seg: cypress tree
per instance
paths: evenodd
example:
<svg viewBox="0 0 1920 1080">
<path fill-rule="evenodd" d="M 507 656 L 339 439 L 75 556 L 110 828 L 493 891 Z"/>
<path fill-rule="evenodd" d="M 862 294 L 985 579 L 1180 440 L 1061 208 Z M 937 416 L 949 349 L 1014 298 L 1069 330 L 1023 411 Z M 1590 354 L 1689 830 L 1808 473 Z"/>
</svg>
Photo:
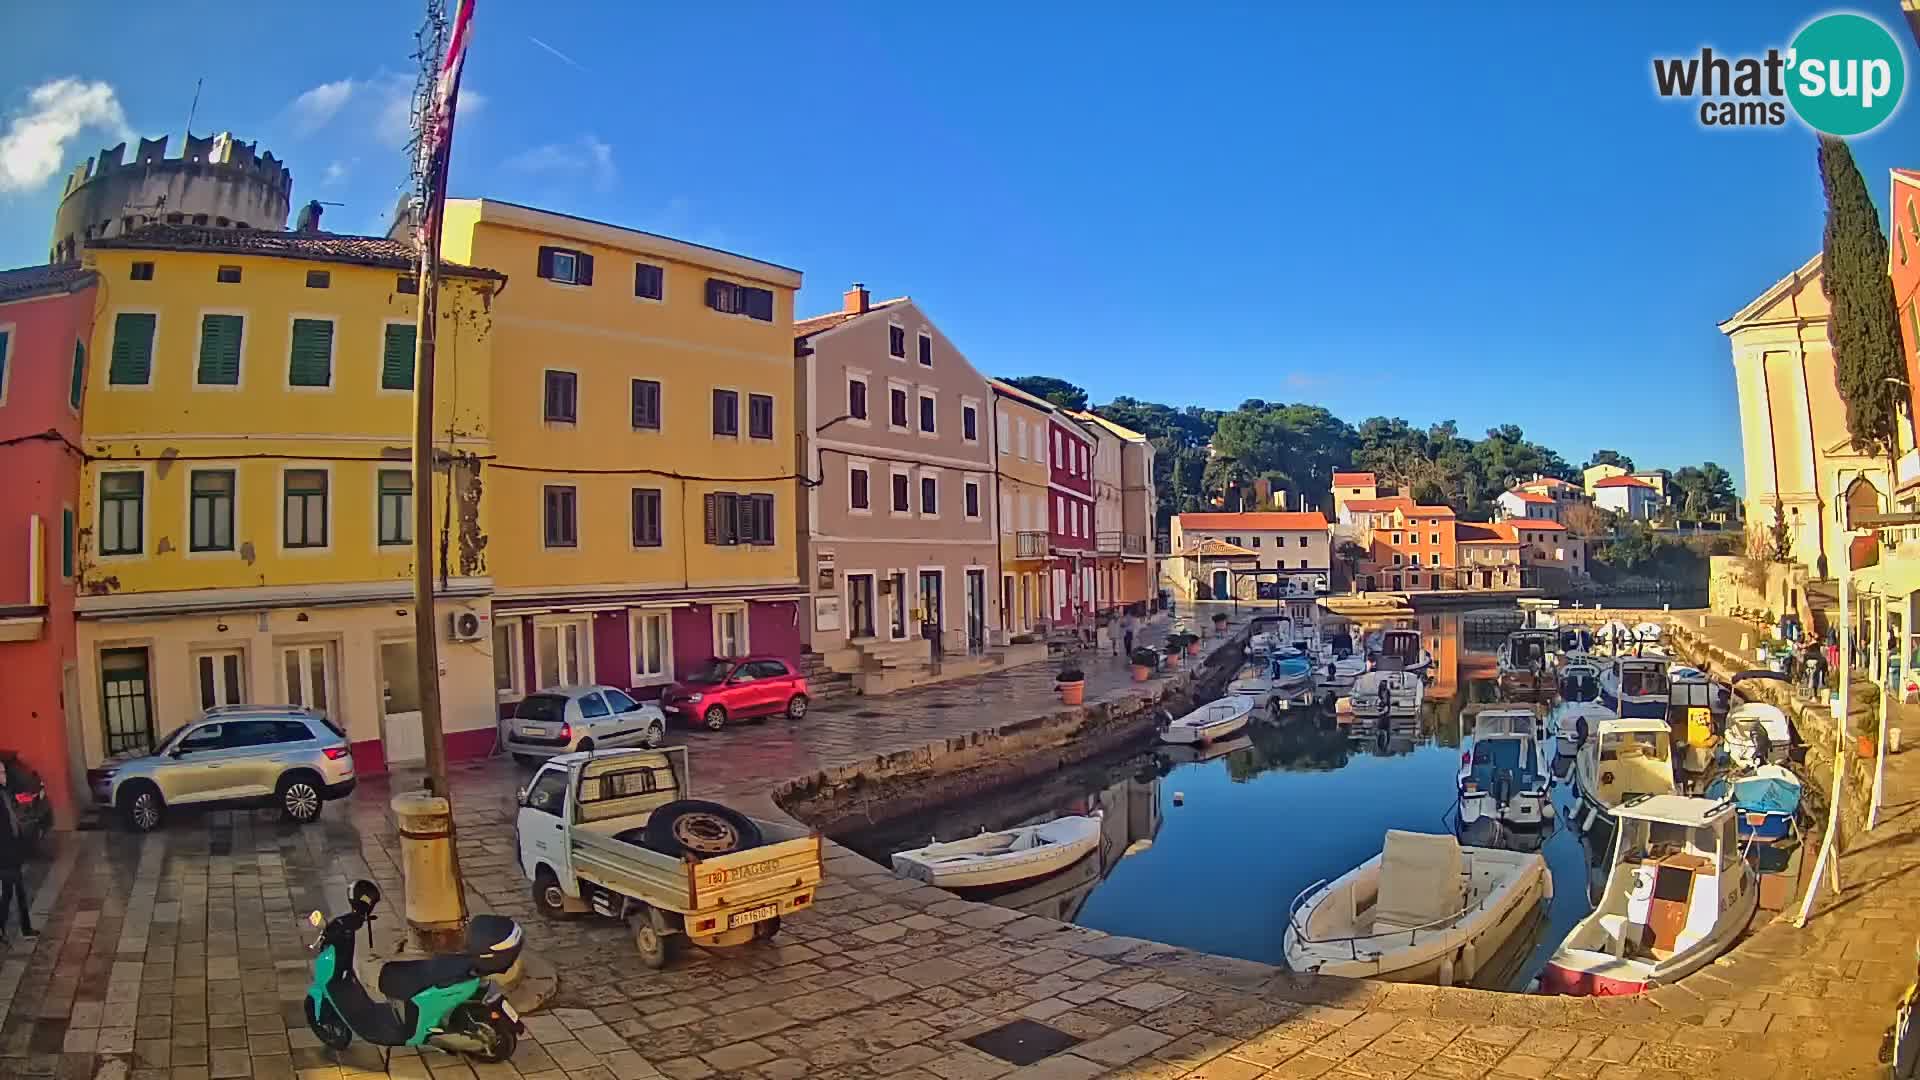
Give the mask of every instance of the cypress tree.
<svg viewBox="0 0 1920 1080">
<path fill-rule="evenodd" d="M 1896 303 L 1888 273 L 1888 244 L 1867 188 L 1844 140 L 1821 135 L 1818 156 L 1827 205 L 1821 279 L 1831 310 L 1827 329 L 1834 357 L 1837 387 L 1846 405 L 1846 422 L 1855 451 L 1884 455 L 1888 463 L 1887 497 L 1890 501 L 1900 443 L 1899 430 L 1909 398 Z"/>
</svg>

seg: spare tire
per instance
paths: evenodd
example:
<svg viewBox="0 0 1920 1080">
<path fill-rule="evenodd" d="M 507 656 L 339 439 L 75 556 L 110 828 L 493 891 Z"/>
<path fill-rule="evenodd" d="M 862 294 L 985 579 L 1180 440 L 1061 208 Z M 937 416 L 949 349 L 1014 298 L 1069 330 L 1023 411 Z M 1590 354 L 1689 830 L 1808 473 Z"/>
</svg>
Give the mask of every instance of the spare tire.
<svg viewBox="0 0 1920 1080">
<path fill-rule="evenodd" d="M 758 826 L 743 814 L 719 803 L 688 799 L 669 803 L 653 811 L 645 827 L 646 847 L 673 856 L 688 855 L 698 858 L 712 857 L 760 846 L 763 838 Z"/>
</svg>

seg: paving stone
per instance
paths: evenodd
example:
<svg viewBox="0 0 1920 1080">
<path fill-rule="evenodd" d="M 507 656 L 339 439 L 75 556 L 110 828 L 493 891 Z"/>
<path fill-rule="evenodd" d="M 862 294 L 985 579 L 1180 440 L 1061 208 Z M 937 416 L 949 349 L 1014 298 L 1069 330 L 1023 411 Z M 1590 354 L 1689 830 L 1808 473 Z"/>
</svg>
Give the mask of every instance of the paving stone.
<svg viewBox="0 0 1920 1080">
<path fill-rule="evenodd" d="M 1074 1048 L 1074 1054 L 1113 1066 L 1124 1065 L 1173 1041 L 1172 1037 L 1151 1029 L 1137 1026 L 1127 1026 L 1111 1032 Z"/>
<path fill-rule="evenodd" d="M 1146 1010 L 1161 1008 L 1185 996 L 1185 992 L 1159 983 L 1139 983 L 1107 995 L 1108 999 L 1129 1007 Z"/>
</svg>

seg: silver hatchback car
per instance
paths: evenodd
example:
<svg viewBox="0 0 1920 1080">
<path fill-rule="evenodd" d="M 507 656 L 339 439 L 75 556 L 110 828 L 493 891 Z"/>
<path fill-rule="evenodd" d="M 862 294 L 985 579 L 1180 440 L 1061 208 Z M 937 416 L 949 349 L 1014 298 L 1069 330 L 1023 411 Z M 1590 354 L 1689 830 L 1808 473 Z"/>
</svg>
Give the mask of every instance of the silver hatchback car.
<svg viewBox="0 0 1920 1080">
<path fill-rule="evenodd" d="M 318 818 L 324 801 L 348 796 L 357 783 L 348 740 L 325 716 L 295 706 L 233 705 L 213 708 L 161 739 L 152 754 L 123 753 L 88 771 L 88 783 L 94 801 L 102 810 L 119 812 L 130 827 L 143 833 L 158 827 L 169 807 L 189 805 L 204 808 L 277 806 L 287 819 L 305 824 Z"/>
</svg>

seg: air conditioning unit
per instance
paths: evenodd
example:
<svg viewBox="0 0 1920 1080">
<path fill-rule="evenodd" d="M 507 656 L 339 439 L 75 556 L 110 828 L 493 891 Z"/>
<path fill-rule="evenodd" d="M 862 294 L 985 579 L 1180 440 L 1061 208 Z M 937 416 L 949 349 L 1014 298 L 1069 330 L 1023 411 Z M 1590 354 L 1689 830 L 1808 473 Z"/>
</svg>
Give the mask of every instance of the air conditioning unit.
<svg viewBox="0 0 1920 1080">
<path fill-rule="evenodd" d="M 449 640 L 456 642 L 471 642 L 481 640 L 487 633 L 488 618 L 483 614 L 471 611 L 457 611 L 449 615 Z"/>
</svg>

